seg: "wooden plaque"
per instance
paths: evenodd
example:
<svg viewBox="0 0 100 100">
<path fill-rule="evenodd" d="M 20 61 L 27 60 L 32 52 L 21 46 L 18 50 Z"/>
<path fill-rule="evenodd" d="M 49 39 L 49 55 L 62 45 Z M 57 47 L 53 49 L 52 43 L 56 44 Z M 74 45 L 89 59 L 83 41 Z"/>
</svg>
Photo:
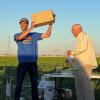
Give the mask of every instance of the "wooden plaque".
<svg viewBox="0 0 100 100">
<path fill-rule="evenodd" d="M 39 13 L 33 14 L 32 15 L 32 21 L 35 22 L 36 26 L 36 27 L 45 25 L 50 24 L 55 22 L 55 16 L 51 10 L 47 10 L 49 11 L 43 11 Z"/>
</svg>

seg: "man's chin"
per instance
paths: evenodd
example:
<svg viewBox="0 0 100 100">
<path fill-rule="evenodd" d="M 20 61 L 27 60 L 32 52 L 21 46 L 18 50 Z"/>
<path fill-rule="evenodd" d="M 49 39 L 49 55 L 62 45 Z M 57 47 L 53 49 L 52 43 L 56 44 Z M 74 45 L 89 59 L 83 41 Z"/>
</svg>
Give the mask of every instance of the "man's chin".
<svg viewBox="0 0 100 100">
<path fill-rule="evenodd" d="M 23 31 L 27 31 L 27 29 L 22 28 L 21 30 Z"/>
</svg>

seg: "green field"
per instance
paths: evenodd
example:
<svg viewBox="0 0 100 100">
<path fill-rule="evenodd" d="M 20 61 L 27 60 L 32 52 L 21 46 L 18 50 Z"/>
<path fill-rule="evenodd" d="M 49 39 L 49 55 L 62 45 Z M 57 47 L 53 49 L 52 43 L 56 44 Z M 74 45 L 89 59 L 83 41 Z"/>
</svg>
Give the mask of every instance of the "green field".
<svg viewBox="0 0 100 100">
<path fill-rule="evenodd" d="M 5 75 L 13 73 L 11 74 L 15 74 L 17 72 L 7 71 L 8 68 L 17 68 L 18 63 L 17 58 L 17 57 L 10 56 L 6 56 L 4 57 L 0 57 L 0 100 L 5 100 L 5 85 L 6 87 L 5 80 Z M 65 67 L 66 65 L 66 58 L 64 57 L 39 57 L 38 62 L 39 78 L 42 74 L 55 71 L 55 68 L 58 67 Z M 100 100 L 100 94 L 99 96 L 100 92 L 100 82 L 98 79 L 97 81 L 93 81 L 94 87 L 95 85 L 95 90 L 96 100 Z M 98 66 L 98 68 L 94 70 L 94 73 L 99 73 L 100 71 L 100 58 L 97 58 Z M 70 84 L 71 86 L 69 87 L 73 87 L 72 84 Z M 2 90 L 2 94 L 1 92 Z"/>
<path fill-rule="evenodd" d="M 50 71 L 54 69 L 56 68 L 54 67 L 61 67 L 65 65 L 66 63 L 66 58 L 64 57 L 39 57 L 38 60 L 38 65 L 39 67 L 38 68 L 44 71 Z M 8 67 L 17 67 L 18 63 L 17 57 L 11 56 L 3 56 L 5 57 L 0 57 L 0 69 L 2 69 Z M 100 58 L 97 58 L 97 62 L 99 66 L 100 64 Z"/>
</svg>

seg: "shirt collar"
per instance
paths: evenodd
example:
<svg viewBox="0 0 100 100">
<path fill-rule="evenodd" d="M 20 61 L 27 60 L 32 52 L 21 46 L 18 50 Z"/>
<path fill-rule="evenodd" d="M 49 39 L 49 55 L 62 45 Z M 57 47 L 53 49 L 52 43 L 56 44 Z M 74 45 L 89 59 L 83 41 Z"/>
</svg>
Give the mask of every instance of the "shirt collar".
<svg viewBox="0 0 100 100">
<path fill-rule="evenodd" d="M 77 35 L 77 39 L 79 39 L 83 33 L 84 32 L 80 32 L 78 36 Z"/>
</svg>

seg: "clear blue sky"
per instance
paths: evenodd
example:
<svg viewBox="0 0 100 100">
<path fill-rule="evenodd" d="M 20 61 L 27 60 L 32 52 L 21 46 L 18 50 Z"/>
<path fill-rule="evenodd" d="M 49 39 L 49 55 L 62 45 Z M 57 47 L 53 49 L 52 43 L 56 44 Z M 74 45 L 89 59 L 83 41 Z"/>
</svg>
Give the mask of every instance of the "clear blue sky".
<svg viewBox="0 0 100 100">
<path fill-rule="evenodd" d="M 0 3 L 0 53 L 7 53 L 8 51 L 8 41 L 9 41 L 8 37 L 10 37 L 10 53 L 14 53 L 14 55 L 17 51 L 17 47 L 13 40 L 13 35 L 18 32 L 20 32 L 19 22 L 20 18 L 24 17 L 28 18 L 31 23 L 31 14 L 50 9 L 53 10 L 56 15 L 56 22 L 53 26 L 53 28 L 52 35 L 50 39 L 46 39 L 42 41 L 39 42 L 39 54 L 65 54 L 66 50 L 70 48 L 73 49 L 76 41 L 74 37 L 72 36 L 71 31 L 71 26 L 76 23 L 80 23 L 83 27 L 84 31 L 89 34 L 89 35 L 92 39 L 94 43 L 94 45 L 96 52 L 100 54 L 100 0 L 1 0 Z M 47 30 L 47 26 L 42 26 L 44 27 L 37 28 L 33 31 L 41 32 L 39 33 L 44 32 Z"/>
</svg>

